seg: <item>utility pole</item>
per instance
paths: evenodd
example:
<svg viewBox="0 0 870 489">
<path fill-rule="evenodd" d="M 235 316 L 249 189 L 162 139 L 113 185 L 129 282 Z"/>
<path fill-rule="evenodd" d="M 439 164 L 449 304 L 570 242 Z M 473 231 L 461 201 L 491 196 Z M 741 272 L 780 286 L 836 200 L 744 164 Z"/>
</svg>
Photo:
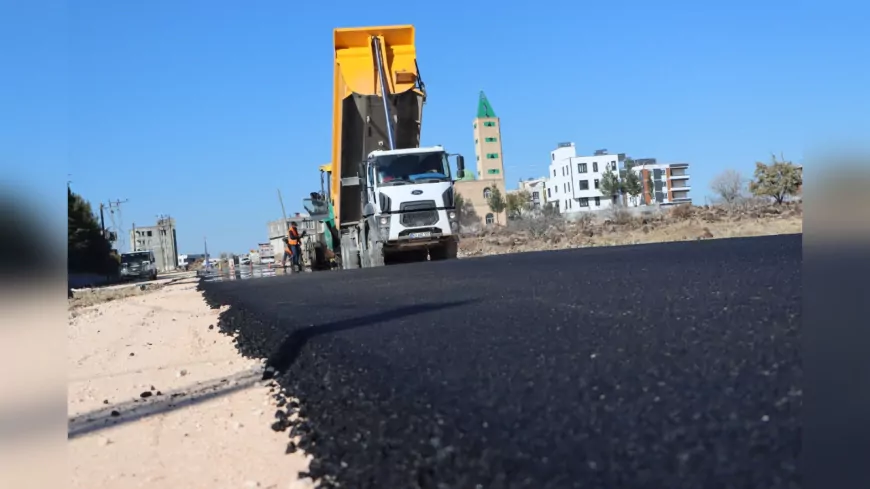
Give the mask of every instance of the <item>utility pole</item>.
<svg viewBox="0 0 870 489">
<path fill-rule="evenodd" d="M 109 210 L 112 225 L 109 231 L 114 233 L 115 238 L 113 241 L 109 235 L 109 240 L 115 242 L 119 241 L 123 242 L 122 238 L 123 224 L 121 213 L 121 204 L 127 203 L 128 199 L 122 200 L 116 199 L 113 203 L 110 199 L 105 207 Z M 118 219 L 115 218 L 117 211 Z M 103 207 L 102 203 L 100 207 Z"/>
<path fill-rule="evenodd" d="M 284 229 L 283 229 L 285 236 L 289 238 L 289 230 L 287 226 L 287 220 L 286 213 L 280 189 L 277 190 L 279 201 L 281 206 L 283 219 L 282 223 Z"/>
<path fill-rule="evenodd" d="M 100 214 L 101 234 L 105 239 L 106 237 L 106 233 L 104 219 L 104 207 L 105 207 L 103 203 L 100 203 L 99 206 Z"/>
<path fill-rule="evenodd" d="M 205 259 L 204 257 L 206 271 L 208 271 L 210 268 L 209 256 L 208 252 L 207 243 L 207 239 L 204 235 L 204 251 Z"/>
</svg>

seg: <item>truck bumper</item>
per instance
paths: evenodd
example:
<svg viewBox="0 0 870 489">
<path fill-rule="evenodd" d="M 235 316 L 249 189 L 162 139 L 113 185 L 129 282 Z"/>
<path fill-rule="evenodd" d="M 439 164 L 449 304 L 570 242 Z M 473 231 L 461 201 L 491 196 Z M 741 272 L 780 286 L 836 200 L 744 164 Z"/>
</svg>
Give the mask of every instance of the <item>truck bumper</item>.
<svg viewBox="0 0 870 489">
<path fill-rule="evenodd" d="M 382 225 L 380 230 L 381 236 L 390 236 L 385 242 L 385 248 L 401 249 L 422 248 L 442 244 L 447 241 L 459 241 L 458 233 L 459 229 L 458 220 L 449 218 L 448 210 L 440 209 L 438 213 L 438 220 L 434 224 L 427 226 L 404 227 L 402 223 L 402 214 L 389 214 L 388 225 Z"/>
</svg>

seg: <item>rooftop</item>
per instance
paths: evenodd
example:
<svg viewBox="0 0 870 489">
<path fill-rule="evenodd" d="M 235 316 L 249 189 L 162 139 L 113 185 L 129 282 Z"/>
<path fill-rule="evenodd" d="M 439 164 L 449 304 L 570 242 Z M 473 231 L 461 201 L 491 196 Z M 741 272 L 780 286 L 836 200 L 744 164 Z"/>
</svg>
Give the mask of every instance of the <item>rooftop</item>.
<svg viewBox="0 0 870 489">
<path fill-rule="evenodd" d="M 497 117 L 490 103 L 485 95 L 483 91 L 481 91 L 479 97 L 478 107 L 477 112 L 477 118 L 495 118 Z"/>
</svg>

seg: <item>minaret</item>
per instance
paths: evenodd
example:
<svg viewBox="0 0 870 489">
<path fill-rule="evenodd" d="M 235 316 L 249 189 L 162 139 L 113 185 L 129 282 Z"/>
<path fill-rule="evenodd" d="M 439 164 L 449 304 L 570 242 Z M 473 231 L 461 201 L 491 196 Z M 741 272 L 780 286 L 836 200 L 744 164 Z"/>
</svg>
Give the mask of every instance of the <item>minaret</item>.
<svg viewBox="0 0 870 489">
<path fill-rule="evenodd" d="M 477 114 L 473 124 L 474 130 L 477 176 L 477 180 L 497 180 L 504 181 L 504 171 L 500 127 L 500 121 L 483 91 L 480 91 Z"/>
</svg>

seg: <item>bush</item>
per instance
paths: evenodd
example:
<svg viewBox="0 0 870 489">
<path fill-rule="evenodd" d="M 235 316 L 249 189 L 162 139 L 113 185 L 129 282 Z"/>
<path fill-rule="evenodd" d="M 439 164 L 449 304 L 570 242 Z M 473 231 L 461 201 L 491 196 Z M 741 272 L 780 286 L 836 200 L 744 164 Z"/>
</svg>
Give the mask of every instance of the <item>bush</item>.
<svg viewBox="0 0 870 489">
<path fill-rule="evenodd" d="M 632 222 L 634 218 L 631 211 L 622 205 L 612 205 L 606 212 L 607 217 L 612 223 L 622 225 Z"/>
<path fill-rule="evenodd" d="M 691 204 L 682 204 L 676 206 L 671 209 L 671 216 L 677 219 L 687 219 L 693 216 L 693 209 Z"/>
<path fill-rule="evenodd" d="M 554 232 L 559 232 L 565 230 L 565 220 L 560 216 L 543 216 L 531 217 L 511 221 L 503 228 L 507 233 L 515 232 L 527 234 L 530 238 L 538 239 L 542 238 Z"/>
</svg>

